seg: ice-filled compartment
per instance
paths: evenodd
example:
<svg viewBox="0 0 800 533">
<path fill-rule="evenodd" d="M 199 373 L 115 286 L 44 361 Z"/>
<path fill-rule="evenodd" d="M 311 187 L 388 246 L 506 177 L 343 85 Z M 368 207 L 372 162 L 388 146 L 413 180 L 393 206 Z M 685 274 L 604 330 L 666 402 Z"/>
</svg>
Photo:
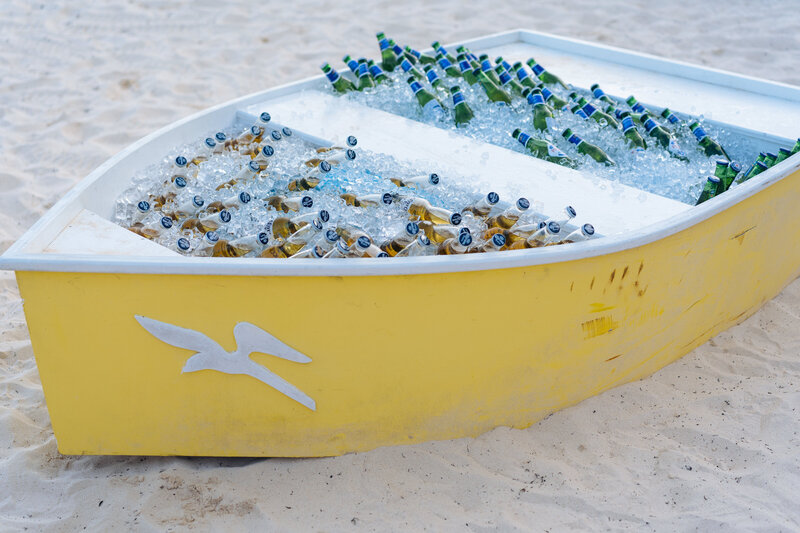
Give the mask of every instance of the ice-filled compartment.
<svg viewBox="0 0 800 533">
<path fill-rule="evenodd" d="M 736 160 L 746 170 L 761 152 L 793 147 L 794 126 L 778 111 L 796 108 L 796 102 L 753 102 L 740 90 L 712 86 L 548 48 L 519 42 L 482 49 L 480 45 L 492 42 L 475 43 L 474 53 L 470 67 L 469 50 L 453 45 L 438 49 L 452 57 L 462 52 L 453 64 L 442 56 L 437 63 L 413 65 L 407 61 L 390 72 L 380 72 L 378 65 L 370 68 L 376 75 L 375 86 L 339 93 L 329 88 L 328 92 L 350 103 L 365 105 L 525 154 L 528 149 L 510 135 L 517 127 L 523 132 L 522 141 L 530 137 L 548 143 L 547 152 L 564 152 L 555 157 L 540 153 L 550 160 L 565 163 L 595 177 L 608 179 L 694 205 L 719 158 Z M 630 109 L 625 97 L 636 94 L 652 114 L 652 122 L 632 120 L 629 126 L 645 140 L 637 150 L 617 124 L 609 127 L 608 122 L 622 122 L 616 113 L 642 111 Z M 535 95 L 522 95 L 522 90 L 541 81 L 531 69 L 542 73 L 544 107 L 551 108 L 534 122 Z M 688 125 L 696 119 L 711 139 L 718 141 L 725 149 L 715 150 L 699 145 L 700 131 L 693 133 Z M 357 63 L 352 59 L 340 69 L 342 77 L 351 77 L 356 86 L 367 79 L 364 69 L 349 73 Z M 471 70 L 479 64 L 483 67 L 474 72 L 494 78 L 496 95 L 490 98 Z M 663 146 L 648 131 L 657 124 L 661 133 L 671 134 L 672 139 Z M 601 98 L 589 90 L 596 82 L 607 94 Z M 760 115 L 765 112 L 778 118 L 777 123 L 765 123 Z M 674 112 L 671 121 L 659 115 L 667 106 Z M 572 108 L 580 97 L 589 106 Z M 450 88 L 457 85 L 460 93 L 454 94 Z M 459 101 L 459 113 L 455 113 L 455 101 Z M 591 119 L 584 114 L 597 110 Z M 608 112 L 608 120 L 597 118 Z M 723 120 L 740 121 L 737 126 Z M 562 134 L 568 127 L 573 135 Z M 747 127 L 765 127 L 757 131 Z"/>
<path fill-rule="evenodd" d="M 354 135 L 337 144 L 273 122 L 269 113 L 262 112 L 256 117 L 241 113 L 236 124 L 168 150 L 160 160 L 135 173 L 128 188 L 116 199 L 114 222 L 136 234 L 184 255 L 227 257 L 348 257 L 415 256 L 528 248 L 600 237 L 591 224 L 575 226 L 575 207 L 565 205 L 547 210 L 538 199 L 501 195 L 459 175 L 440 175 L 430 168 L 362 148 Z"/>
</svg>

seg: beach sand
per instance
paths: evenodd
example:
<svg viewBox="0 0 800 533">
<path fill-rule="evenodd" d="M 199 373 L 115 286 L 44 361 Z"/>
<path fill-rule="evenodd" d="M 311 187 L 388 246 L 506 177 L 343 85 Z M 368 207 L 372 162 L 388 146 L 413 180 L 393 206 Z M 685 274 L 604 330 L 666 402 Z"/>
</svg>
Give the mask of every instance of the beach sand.
<svg viewBox="0 0 800 533">
<path fill-rule="evenodd" d="M 537 531 L 602 530 L 799 531 L 800 519 L 800 282 L 794 282 L 758 313 L 649 378 L 617 388 L 557 413 L 524 431 L 499 428 L 477 438 L 389 448 L 335 458 L 305 460 L 62 456 L 57 451 L 13 273 L 0 272 L 0 530 L 174 530 L 187 528 L 236 530 Z M 379 30 L 422 49 L 435 38 L 447 43 L 521 26 L 780 81 L 800 85 L 800 17 L 792 0 L 717 2 L 573 1 L 544 3 L 458 2 L 374 2 L 361 6 L 344 2 L 239 3 L 211 1 L 45 2 L 6 0 L 0 5 L 0 246 L 3 251 L 73 185 L 109 157 L 146 134 L 206 107 L 317 73 L 322 60 L 336 61 L 346 53 L 377 56 L 374 33 Z"/>
</svg>

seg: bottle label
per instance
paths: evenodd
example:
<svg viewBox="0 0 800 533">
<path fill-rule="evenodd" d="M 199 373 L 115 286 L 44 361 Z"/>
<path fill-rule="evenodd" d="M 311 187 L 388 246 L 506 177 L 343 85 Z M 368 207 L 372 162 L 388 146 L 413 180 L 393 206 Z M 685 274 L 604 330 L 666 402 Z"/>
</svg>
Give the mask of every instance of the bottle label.
<svg viewBox="0 0 800 533">
<path fill-rule="evenodd" d="M 453 98 L 454 106 L 464 102 L 464 98 L 462 93 L 460 92 L 456 92 L 453 96 Z"/>
<path fill-rule="evenodd" d="M 383 75 L 383 72 L 381 68 L 376 65 L 374 65 L 368 68 L 371 75 L 375 78 L 377 78 Z"/>
<path fill-rule="evenodd" d="M 524 132 L 520 132 L 518 139 L 518 140 L 521 144 L 526 145 L 528 141 L 531 137 L 530 136 Z"/>
<path fill-rule="evenodd" d="M 415 94 L 419 92 L 419 91 L 423 89 L 422 85 L 418 82 L 417 81 L 413 81 L 409 84 L 412 90 Z"/>
<path fill-rule="evenodd" d="M 383 51 L 389 47 L 389 43 L 387 38 L 384 37 L 384 38 L 379 41 L 379 46 L 381 51 Z"/>
<path fill-rule="evenodd" d="M 546 103 L 542 94 L 537 92 L 537 93 L 530 94 L 529 102 L 534 105 L 543 105 Z"/>
<path fill-rule="evenodd" d="M 519 80 L 522 81 L 529 77 L 528 73 L 523 69 L 525 68 L 520 67 L 516 72 Z"/>
<path fill-rule="evenodd" d="M 446 57 L 442 57 L 438 62 L 440 67 L 444 70 L 446 70 L 452 66 L 452 64 Z"/>
<path fill-rule="evenodd" d="M 702 141 L 706 136 L 707 138 L 707 134 L 702 127 L 698 125 L 693 131 L 693 133 L 697 139 L 698 141 Z"/>
<path fill-rule="evenodd" d="M 358 69 L 358 74 L 359 78 L 367 76 L 368 74 L 367 64 L 365 63 L 360 63 Z"/>
<path fill-rule="evenodd" d="M 259 117 L 262 122 L 269 122 L 271 119 L 271 115 L 267 112 L 262 112 Z"/>
<path fill-rule="evenodd" d="M 403 72 L 408 72 L 413 68 L 411 64 L 408 60 L 409 59 L 404 59 L 401 63 L 401 68 L 405 71 Z"/>
<path fill-rule="evenodd" d="M 353 73 L 357 74 L 359 66 L 358 62 L 353 59 L 348 60 L 350 61 L 346 61 L 346 63 L 348 67 Z"/>
<path fill-rule="evenodd" d="M 504 246 L 506 242 L 506 240 L 505 236 L 501 233 L 495 233 L 491 238 L 492 244 L 498 248 Z"/>
<path fill-rule="evenodd" d="M 331 68 L 326 74 L 326 75 L 328 79 L 331 83 L 336 83 L 340 77 L 339 73 L 334 69 Z"/>
<path fill-rule="evenodd" d="M 437 75 L 435 70 L 431 69 L 429 71 L 425 73 L 425 76 L 427 76 L 428 80 L 431 84 L 440 78 L 439 77 L 438 73 Z M 420 86 L 420 88 L 423 86 L 416 82 L 413 82 Z M 412 83 L 411 87 L 413 90 L 414 86 Z"/>
<path fill-rule="evenodd" d="M 395 43 L 392 47 L 393 52 L 399 57 L 402 57 L 403 51 L 403 50 L 400 46 Z"/>
<path fill-rule="evenodd" d="M 592 92 L 592 93 L 595 99 L 600 99 L 604 96 L 606 96 L 604 92 L 601 88 L 597 87 Z"/>
<path fill-rule="evenodd" d="M 655 128 L 658 126 L 653 119 L 649 118 L 645 121 L 644 126 L 647 132 L 649 133 Z"/>
<path fill-rule="evenodd" d="M 643 105 L 638 102 L 637 102 L 632 106 L 631 106 L 633 111 L 636 113 L 644 113 L 646 110 Z"/>
<path fill-rule="evenodd" d="M 499 78 L 503 86 L 507 85 L 508 83 L 512 81 L 512 79 L 510 75 L 509 75 L 507 71 L 504 71 L 500 73 Z"/>
<path fill-rule="evenodd" d="M 443 110 L 438 102 L 434 98 L 425 104 L 422 109 L 423 115 L 428 118 L 438 119 L 443 116 Z"/>
<path fill-rule="evenodd" d="M 553 96 L 553 93 L 547 88 L 542 86 L 541 91 L 545 101 L 549 101 Z"/>
<path fill-rule="evenodd" d="M 583 141 L 581 138 L 574 134 L 573 134 L 566 140 L 571 143 L 577 145 L 575 146 L 580 146 L 580 145 Z"/>
<path fill-rule="evenodd" d="M 668 151 L 671 153 L 681 157 L 687 157 L 684 151 L 680 147 L 674 138 L 670 138 L 668 146 Z"/>
<path fill-rule="evenodd" d="M 420 52 L 410 48 L 411 47 L 406 47 L 406 51 L 410 52 L 413 55 L 419 59 L 420 57 L 421 59 L 421 54 Z"/>
<path fill-rule="evenodd" d="M 226 223 L 230 222 L 231 218 L 231 216 L 230 212 L 226 210 L 221 210 L 219 216 L 220 220 L 224 223 Z"/>
<path fill-rule="evenodd" d="M 470 64 L 467 60 L 463 60 L 459 62 L 459 67 L 462 73 L 473 70 Z"/>
<path fill-rule="evenodd" d="M 669 122 L 673 124 L 677 124 L 679 121 L 676 116 L 672 113 L 671 112 L 667 114 L 667 117 L 666 117 Z"/>
<path fill-rule="evenodd" d="M 539 76 L 546 71 L 546 70 L 537 63 L 534 63 L 534 64 L 531 68 L 535 75 Z"/>
<path fill-rule="evenodd" d="M 550 157 L 562 158 L 566 158 L 567 156 L 566 154 L 555 146 L 549 143 L 547 147 L 548 153 Z"/>
<path fill-rule="evenodd" d="M 488 59 L 486 59 L 481 62 L 481 68 L 484 72 L 488 72 L 492 70 L 491 64 L 490 63 Z"/>
<path fill-rule="evenodd" d="M 622 121 L 622 125 L 623 133 L 625 133 L 631 129 L 636 127 L 635 126 L 631 117 L 630 116 L 626 116 Z"/>
<path fill-rule="evenodd" d="M 584 119 L 589 119 L 588 115 L 581 109 L 579 107 L 575 112 L 576 115 Z"/>
<path fill-rule="evenodd" d="M 581 108 L 588 117 L 590 117 L 597 111 L 595 107 L 588 103 Z"/>
</svg>

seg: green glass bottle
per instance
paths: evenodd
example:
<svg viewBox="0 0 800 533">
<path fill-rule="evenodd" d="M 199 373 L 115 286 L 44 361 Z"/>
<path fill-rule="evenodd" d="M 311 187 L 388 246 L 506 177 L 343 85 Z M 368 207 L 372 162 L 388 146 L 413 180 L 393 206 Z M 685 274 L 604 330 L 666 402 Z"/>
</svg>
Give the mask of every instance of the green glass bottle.
<svg viewBox="0 0 800 533">
<path fill-rule="evenodd" d="M 418 69 L 405 57 L 401 60 L 400 65 L 401 69 L 403 70 L 405 74 L 410 75 L 423 82 L 426 79 L 425 74 Z"/>
<path fill-rule="evenodd" d="M 358 62 L 358 77 L 359 81 L 358 90 L 362 91 L 368 88 L 373 88 L 376 86 L 375 82 L 370 74 L 368 69 L 368 65 L 366 59 L 361 58 Z"/>
<path fill-rule="evenodd" d="M 630 146 L 635 150 L 646 150 L 647 146 L 646 142 L 637 129 L 629 112 L 625 112 L 620 115 L 622 119 L 621 127 L 622 126 L 623 133 Z"/>
<path fill-rule="evenodd" d="M 770 168 L 775 165 L 776 159 L 777 159 L 777 155 L 771 152 L 766 152 L 766 155 L 763 162 L 767 167 L 768 168 Z"/>
<path fill-rule="evenodd" d="M 729 161 L 723 160 L 718 160 L 715 164 L 714 176 L 720 179 L 720 185 L 717 194 L 720 194 L 729 188 L 733 180 L 733 176 L 730 175 Z"/>
<path fill-rule="evenodd" d="M 473 71 L 474 70 L 469 61 L 466 55 L 462 53 L 458 57 L 458 65 L 461 72 L 461 76 L 471 85 L 478 83 L 478 79 L 474 76 Z"/>
<path fill-rule="evenodd" d="M 498 65 L 502 65 L 504 69 L 505 70 L 510 73 L 514 71 L 512 67 L 508 62 L 504 60 L 502 56 L 498 56 L 495 60 L 495 64 Z"/>
<path fill-rule="evenodd" d="M 569 86 L 557 76 L 547 71 L 532 58 L 527 61 L 528 66 L 532 69 L 533 73 L 545 84 L 551 85 L 554 84 L 561 85 L 565 89 L 569 89 Z"/>
<path fill-rule="evenodd" d="M 483 54 L 479 56 L 479 62 L 481 70 L 492 80 L 492 82 L 499 86 L 501 83 L 499 78 L 492 68 L 491 62 L 490 62 L 487 54 Z"/>
<path fill-rule="evenodd" d="M 378 65 L 370 58 L 367 63 L 368 69 L 371 76 L 377 85 L 383 83 L 390 81 L 388 77 Z"/>
<path fill-rule="evenodd" d="M 699 144 L 703 149 L 704 153 L 709 157 L 716 156 L 722 156 L 730 161 L 731 159 L 720 144 L 709 136 L 698 122 L 696 120 L 688 126 L 695 136 Z"/>
<path fill-rule="evenodd" d="M 684 161 L 689 161 L 689 159 L 677 143 L 672 134 L 663 127 L 657 124 L 648 113 L 643 113 L 640 118 L 640 121 L 649 135 L 658 141 L 658 143 L 668 151 L 672 157 Z"/>
<path fill-rule="evenodd" d="M 583 97 L 579 97 L 578 102 L 581 106 L 581 108 L 588 117 L 601 125 L 607 125 L 617 129 L 619 128 L 619 124 L 617 120 L 604 112 L 596 108 Z"/>
<path fill-rule="evenodd" d="M 460 126 L 468 124 L 473 117 L 474 119 L 474 114 L 472 110 L 466 102 L 458 86 L 453 86 L 450 90 L 453 100 L 455 125 Z"/>
<path fill-rule="evenodd" d="M 702 203 L 715 196 L 720 185 L 720 179 L 715 176 L 709 176 L 705 184 L 704 188 L 699 197 L 696 203 L 697 206 Z"/>
<path fill-rule="evenodd" d="M 741 164 L 735 161 L 731 161 L 728 166 L 728 171 L 725 180 L 725 190 L 729 189 L 731 185 L 735 182 L 740 175 L 742 168 Z"/>
<path fill-rule="evenodd" d="M 513 64 L 512 69 L 516 74 L 520 83 L 525 87 L 536 88 L 537 86 L 536 82 L 533 80 L 531 78 L 520 61 Z"/>
<path fill-rule="evenodd" d="M 538 158 L 564 166 L 572 168 L 576 168 L 576 163 L 562 151 L 552 144 L 546 141 L 534 138 L 517 128 L 512 133 L 512 137 L 525 147 L 529 153 Z"/>
<path fill-rule="evenodd" d="M 799 152 L 800 152 L 800 138 L 798 138 L 796 143 L 792 149 L 791 151 L 793 155 Z"/>
<path fill-rule="evenodd" d="M 740 177 L 739 181 L 740 183 L 749 179 L 752 175 L 756 168 L 756 163 L 762 163 L 762 165 L 767 153 L 761 152 L 751 167 Z"/>
<path fill-rule="evenodd" d="M 432 48 L 437 55 L 441 54 L 443 56 L 452 64 L 456 64 L 456 57 L 449 53 L 437 40 L 432 43 Z"/>
<path fill-rule="evenodd" d="M 612 166 L 616 164 L 604 151 L 595 145 L 589 143 L 573 133 L 570 128 L 566 128 L 562 133 L 562 136 L 569 142 L 576 145 L 577 151 L 582 154 L 587 155 L 596 161 L 604 164 L 608 166 Z"/>
<path fill-rule="evenodd" d="M 494 71 L 497 75 L 500 81 L 500 85 L 508 92 L 521 96 L 524 88 L 517 80 L 513 79 L 511 75 L 506 71 L 502 64 L 495 65 Z"/>
<path fill-rule="evenodd" d="M 779 148 L 779 152 L 777 156 L 776 163 L 776 164 L 781 162 L 791 156 L 792 154 L 791 150 L 788 150 L 784 148 Z"/>
<path fill-rule="evenodd" d="M 511 105 L 511 98 L 488 77 L 487 74 L 480 69 L 476 69 L 472 72 L 476 77 L 486 93 L 490 101 L 502 105 Z"/>
<path fill-rule="evenodd" d="M 413 56 L 419 63 L 423 65 L 436 63 L 435 57 L 428 54 L 423 54 L 407 45 L 404 50 L 407 56 Z"/>
<path fill-rule="evenodd" d="M 665 108 L 660 115 L 665 119 L 671 124 L 676 127 L 680 125 L 680 121 L 669 108 Z"/>
<path fill-rule="evenodd" d="M 443 118 L 444 112 L 440 103 L 436 97 L 422 87 L 422 85 L 412 76 L 407 79 L 407 80 L 422 110 L 423 116 L 428 118 L 439 119 Z"/>
<path fill-rule="evenodd" d="M 441 54 L 437 54 L 437 62 L 440 67 L 448 76 L 456 78 L 461 77 L 461 73 L 460 69 L 453 64 L 448 58 Z"/>
<path fill-rule="evenodd" d="M 644 114 L 645 113 L 654 114 L 645 107 L 632 95 L 626 99 L 626 103 L 627 103 L 634 113 Z"/>
<path fill-rule="evenodd" d="M 398 64 L 398 59 L 389 40 L 385 36 L 383 32 L 376 33 L 376 36 L 380 47 L 383 69 L 391 73 Z"/>
<path fill-rule="evenodd" d="M 345 93 L 351 91 L 355 91 L 356 89 L 355 85 L 349 80 L 340 76 L 338 72 L 334 69 L 326 62 L 321 67 L 322 71 L 323 71 L 335 90 L 340 93 Z"/>
<path fill-rule="evenodd" d="M 542 94 L 538 89 L 525 88 L 524 95 L 528 102 L 533 108 L 533 125 L 535 129 L 542 131 L 555 131 L 556 129 L 554 116 L 552 111 L 546 103 Z"/>
<path fill-rule="evenodd" d="M 612 97 L 607 96 L 597 83 L 594 83 L 590 88 L 591 93 L 595 99 L 599 100 L 611 105 L 616 105 L 616 101 L 611 98 Z"/>
<path fill-rule="evenodd" d="M 559 110 L 564 108 L 567 104 L 567 102 L 556 95 L 546 87 L 542 83 L 535 87 L 541 91 L 546 103 L 554 110 Z"/>
<path fill-rule="evenodd" d="M 343 58 L 343 62 L 346 64 L 353 74 L 357 77 L 358 75 L 358 62 L 349 55 L 345 55 Z"/>
<path fill-rule="evenodd" d="M 441 80 L 436 72 L 431 65 L 426 65 L 423 67 L 427 79 L 433 88 L 439 90 L 444 90 L 445 88 Z"/>
</svg>

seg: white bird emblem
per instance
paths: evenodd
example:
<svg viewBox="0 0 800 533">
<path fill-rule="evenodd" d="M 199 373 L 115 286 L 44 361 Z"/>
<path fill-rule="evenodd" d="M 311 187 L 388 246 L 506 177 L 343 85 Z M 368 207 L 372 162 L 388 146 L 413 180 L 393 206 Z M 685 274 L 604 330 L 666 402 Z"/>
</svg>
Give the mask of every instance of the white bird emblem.
<svg viewBox="0 0 800 533">
<path fill-rule="evenodd" d="M 204 370 L 214 370 L 228 374 L 241 374 L 248 375 L 270 386 L 313 411 L 317 408 L 313 399 L 296 387 L 249 358 L 250 354 L 255 352 L 273 355 L 293 362 L 304 363 L 312 362 L 309 357 L 292 348 L 260 328 L 250 323 L 240 322 L 235 325 L 234 334 L 237 344 L 237 351 L 227 352 L 217 343 L 203 333 L 137 315 L 136 319 L 144 329 L 160 340 L 175 347 L 192 350 L 198 353 L 189 358 L 182 369 L 183 373 Z"/>
</svg>

